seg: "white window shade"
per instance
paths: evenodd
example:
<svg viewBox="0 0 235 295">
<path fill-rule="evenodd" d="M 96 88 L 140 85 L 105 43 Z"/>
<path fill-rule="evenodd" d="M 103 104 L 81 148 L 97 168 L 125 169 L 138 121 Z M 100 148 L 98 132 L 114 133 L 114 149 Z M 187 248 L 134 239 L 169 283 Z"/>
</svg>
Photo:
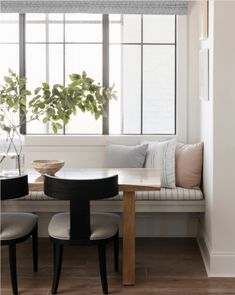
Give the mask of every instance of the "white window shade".
<svg viewBox="0 0 235 295">
<path fill-rule="evenodd" d="M 178 15 L 187 14 L 187 9 L 188 1 L 178 0 L 127 0 L 79 0 L 32 0 L 0 0 L 0 11 L 7 13 L 89 13 L 112 14 L 173 14 Z"/>
</svg>

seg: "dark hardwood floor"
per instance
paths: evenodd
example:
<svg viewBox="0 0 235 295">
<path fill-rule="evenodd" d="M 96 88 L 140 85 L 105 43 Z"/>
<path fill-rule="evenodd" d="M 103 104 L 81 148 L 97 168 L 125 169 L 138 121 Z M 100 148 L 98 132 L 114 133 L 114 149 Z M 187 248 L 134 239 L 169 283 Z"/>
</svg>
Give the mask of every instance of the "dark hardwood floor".
<svg viewBox="0 0 235 295">
<path fill-rule="evenodd" d="M 149 239 L 137 239 L 137 258 L 136 285 L 131 287 L 123 287 L 121 283 L 121 274 L 114 273 L 112 250 L 111 246 L 108 249 L 108 278 L 110 294 L 141 295 L 216 295 L 231 294 L 235 295 L 235 278 L 207 278 L 207 277 L 197 244 L 194 239 L 165 239 L 149 238 Z M 66 294 L 73 295 L 77 294 L 86 295 L 91 295 L 102 294 L 98 268 L 98 261 L 96 248 L 90 247 L 65 247 L 63 265 L 58 294 Z M 39 269 L 38 273 L 33 273 L 32 268 L 32 263 L 31 240 L 17 245 L 17 263 L 19 294 L 32 295 L 43 295 L 50 294 L 50 290 L 52 277 L 52 248 L 49 239 L 39 239 Z M 8 252 L 6 247 L 1 247 L 2 256 L 1 263 L 1 295 L 7 295 L 12 294 L 9 275 Z"/>
</svg>

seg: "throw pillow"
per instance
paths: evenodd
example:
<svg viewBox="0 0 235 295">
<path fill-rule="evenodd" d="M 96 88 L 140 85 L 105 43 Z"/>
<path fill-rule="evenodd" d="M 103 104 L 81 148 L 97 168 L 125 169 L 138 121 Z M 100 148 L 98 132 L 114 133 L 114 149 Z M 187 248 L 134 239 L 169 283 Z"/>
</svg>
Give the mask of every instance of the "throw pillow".
<svg viewBox="0 0 235 295">
<path fill-rule="evenodd" d="M 105 152 L 104 163 L 104 167 L 107 168 L 142 168 L 144 164 L 146 153 L 148 146 L 147 144 L 132 146 L 123 145 L 109 144 L 106 148 Z"/>
<path fill-rule="evenodd" d="M 171 140 L 160 142 L 149 142 L 149 146 L 147 152 L 146 159 L 144 167 L 147 168 L 156 168 L 160 170 L 161 176 L 161 187 L 171 188 L 175 188 L 175 154 L 176 142 L 174 138 L 173 140 Z"/>
<path fill-rule="evenodd" d="M 178 144 L 176 148 L 176 185 L 182 187 L 192 189 L 199 189 L 201 185 L 202 170 L 203 154 L 203 143 L 197 143 L 195 144 Z"/>
</svg>

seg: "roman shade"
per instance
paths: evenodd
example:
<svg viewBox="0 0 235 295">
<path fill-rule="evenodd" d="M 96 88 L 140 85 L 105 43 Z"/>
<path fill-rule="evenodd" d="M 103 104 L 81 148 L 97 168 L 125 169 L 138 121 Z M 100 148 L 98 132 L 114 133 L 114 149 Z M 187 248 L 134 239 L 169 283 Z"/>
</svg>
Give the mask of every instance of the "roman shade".
<svg viewBox="0 0 235 295">
<path fill-rule="evenodd" d="M 1 12 L 10 13 L 89 13 L 112 14 L 169 14 L 178 15 L 187 14 L 187 5 L 188 1 L 178 0 L 127 0 L 65 0 L 0 0 L 0 8 Z"/>
</svg>

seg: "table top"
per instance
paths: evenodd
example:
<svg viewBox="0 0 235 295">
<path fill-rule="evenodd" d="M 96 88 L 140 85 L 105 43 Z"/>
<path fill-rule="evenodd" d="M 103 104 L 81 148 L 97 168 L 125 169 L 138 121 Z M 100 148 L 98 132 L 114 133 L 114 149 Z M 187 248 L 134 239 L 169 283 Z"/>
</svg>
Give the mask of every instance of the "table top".
<svg viewBox="0 0 235 295">
<path fill-rule="evenodd" d="M 160 190 L 161 186 L 160 179 L 160 171 L 156 169 L 148 168 L 93 168 L 71 169 L 65 169 L 65 168 L 58 172 L 57 172 L 55 176 L 60 178 L 75 179 L 97 179 L 107 177 L 118 174 L 119 191 L 155 191 Z M 29 179 L 29 191 L 43 191 L 43 177 L 33 169 L 29 169 L 27 172 Z"/>
</svg>

